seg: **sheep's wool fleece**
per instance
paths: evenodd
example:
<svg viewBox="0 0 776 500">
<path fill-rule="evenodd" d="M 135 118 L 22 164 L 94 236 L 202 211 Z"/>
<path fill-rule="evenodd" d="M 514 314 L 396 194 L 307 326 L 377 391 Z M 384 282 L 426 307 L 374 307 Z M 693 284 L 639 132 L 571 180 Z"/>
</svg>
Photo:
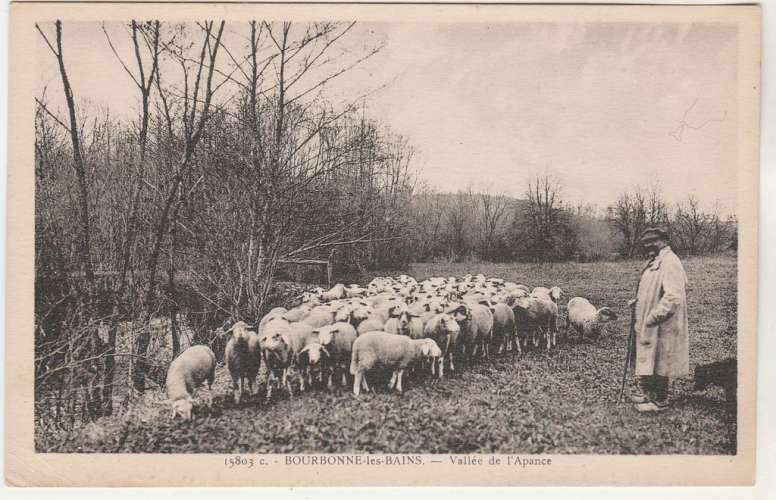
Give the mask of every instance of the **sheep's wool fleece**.
<svg viewBox="0 0 776 500">
<path fill-rule="evenodd" d="M 682 263 L 667 245 L 659 253 L 647 266 L 642 273 L 638 291 L 636 311 L 636 354 L 635 375 L 655 375 L 671 377 L 680 377 L 689 374 L 689 359 L 688 346 L 689 342 L 686 291 L 687 278 Z"/>
</svg>

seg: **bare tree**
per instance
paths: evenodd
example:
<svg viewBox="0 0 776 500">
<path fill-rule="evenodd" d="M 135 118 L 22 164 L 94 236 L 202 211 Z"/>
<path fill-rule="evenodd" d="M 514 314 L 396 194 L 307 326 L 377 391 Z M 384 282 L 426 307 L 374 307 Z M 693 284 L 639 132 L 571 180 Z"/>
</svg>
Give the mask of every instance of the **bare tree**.
<svg viewBox="0 0 776 500">
<path fill-rule="evenodd" d="M 479 238 L 480 254 L 482 258 L 488 259 L 492 259 L 497 238 L 497 234 L 499 227 L 506 215 L 508 205 L 506 196 L 502 193 L 490 194 L 486 188 L 478 194 L 479 201 L 477 213 L 479 218 L 478 226 L 479 228 Z"/>
<path fill-rule="evenodd" d="M 684 203 L 679 205 L 676 212 L 673 231 L 675 237 L 681 245 L 684 251 L 689 255 L 696 255 L 704 252 L 704 239 L 712 225 L 711 219 L 707 214 L 702 211 L 698 199 L 691 194 Z"/>
<path fill-rule="evenodd" d="M 150 330 L 149 323 L 157 296 L 156 276 L 162 247 L 169 234 L 169 228 L 178 212 L 177 207 L 182 200 L 180 195 L 183 188 L 183 183 L 192 166 L 192 158 L 201 138 L 208 119 L 214 92 L 213 77 L 225 23 L 221 21 L 215 31 L 215 21 L 207 21 L 199 25 L 203 36 L 199 57 L 194 63 L 194 83 L 189 89 L 189 60 L 185 57 L 183 51 L 173 54 L 182 68 L 185 89 L 182 98 L 182 114 L 183 130 L 180 142 L 183 150 L 166 193 L 161 210 L 154 225 L 151 252 L 146 266 L 147 282 L 144 304 L 145 325 L 135 342 L 133 353 L 137 360 L 137 366 L 133 373 L 133 382 L 136 389 L 142 392 L 145 388 L 145 378 L 149 367 L 145 356 L 150 340 Z M 158 86 L 169 131 L 173 130 L 171 113 L 162 87 Z M 156 73 L 158 82 L 159 69 L 157 65 Z"/>
</svg>

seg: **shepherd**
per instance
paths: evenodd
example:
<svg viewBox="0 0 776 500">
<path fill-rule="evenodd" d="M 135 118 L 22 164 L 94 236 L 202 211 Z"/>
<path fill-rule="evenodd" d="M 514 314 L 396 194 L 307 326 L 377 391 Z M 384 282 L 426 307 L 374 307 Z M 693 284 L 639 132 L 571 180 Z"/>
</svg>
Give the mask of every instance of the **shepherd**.
<svg viewBox="0 0 776 500">
<path fill-rule="evenodd" d="M 641 413 L 656 413 L 668 409 L 669 379 L 689 375 L 689 342 L 686 291 L 687 280 L 685 271 L 679 257 L 671 250 L 668 232 L 661 228 L 649 227 L 641 234 L 640 242 L 650 259 L 642 272 L 635 302 L 635 371 L 637 387 L 630 397 L 636 408 Z"/>
</svg>

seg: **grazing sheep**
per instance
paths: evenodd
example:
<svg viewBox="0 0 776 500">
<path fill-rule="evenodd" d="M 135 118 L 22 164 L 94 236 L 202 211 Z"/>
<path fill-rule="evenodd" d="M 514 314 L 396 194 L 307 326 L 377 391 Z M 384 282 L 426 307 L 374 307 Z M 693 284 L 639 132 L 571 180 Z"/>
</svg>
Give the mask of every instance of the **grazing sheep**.
<svg viewBox="0 0 776 500">
<path fill-rule="evenodd" d="M 442 351 L 441 359 L 439 364 L 438 377 L 442 379 L 444 371 L 444 361 L 447 359 L 451 373 L 455 371 L 454 360 L 454 354 L 458 344 L 460 333 L 460 327 L 457 321 L 449 314 L 440 313 L 435 315 L 428 320 L 424 327 L 424 336 L 435 341 Z"/>
<path fill-rule="evenodd" d="M 228 341 L 225 350 L 225 361 L 233 382 L 233 388 L 235 404 L 239 404 L 245 391 L 245 383 L 247 382 L 250 395 L 255 395 L 254 386 L 260 366 L 261 358 L 259 343 L 259 336 L 254 332 L 249 330 L 247 324 L 241 321 L 231 327 L 231 336 Z"/>
<path fill-rule="evenodd" d="M 347 385 L 347 375 L 352 352 L 352 346 L 358 336 L 356 329 L 350 323 L 340 322 L 313 331 L 313 333 L 318 335 L 318 342 L 323 346 L 327 348 L 330 355 L 331 368 L 327 385 L 331 389 L 333 385 L 333 378 L 340 374 L 342 379 L 342 386 Z"/>
<path fill-rule="evenodd" d="M 532 339 L 534 347 L 538 347 L 540 336 L 544 336 L 546 340 L 546 347 L 548 351 L 557 343 L 557 327 L 558 307 L 556 303 L 549 299 L 532 296 L 528 296 L 517 300 L 513 309 L 515 315 L 518 332 L 522 329 L 526 331 L 525 345 L 527 346 L 529 337 Z"/>
<path fill-rule="evenodd" d="M 568 302 L 567 307 L 566 330 L 572 325 L 577 332 L 582 340 L 586 335 L 593 338 L 599 337 L 605 323 L 609 321 L 617 319 L 617 315 L 608 307 L 603 307 L 597 310 L 587 299 L 580 297 L 574 297 Z"/>
<path fill-rule="evenodd" d="M 216 358 L 209 346 L 197 345 L 187 349 L 172 361 L 168 369 L 166 379 L 166 390 L 168 398 L 172 405 L 172 419 L 179 415 L 185 420 L 190 420 L 192 416 L 193 400 L 192 395 L 195 389 L 202 385 L 205 380 L 208 384 L 208 406 L 212 405 L 212 386 L 215 375 Z"/>
<path fill-rule="evenodd" d="M 391 318 L 386 321 L 383 330 L 388 333 L 408 336 L 414 339 L 423 338 L 423 324 L 418 315 L 411 312 L 405 304 L 400 304 L 391 309 Z"/>
<path fill-rule="evenodd" d="M 354 377 L 353 393 L 358 396 L 362 386 L 367 392 L 369 389 L 365 373 L 377 366 L 393 369 L 393 373 L 388 389 L 396 388 L 401 394 L 402 390 L 402 379 L 404 371 L 416 363 L 425 360 L 431 360 L 433 366 L 442 355 L 441 349 L 432 339 L 414 339 L 401 335 L 394 335 L 384 332 L 367 332 L 357 338 L 353 344 L 352 360 L 350 366 L 350 372 Z"/>
</svg>

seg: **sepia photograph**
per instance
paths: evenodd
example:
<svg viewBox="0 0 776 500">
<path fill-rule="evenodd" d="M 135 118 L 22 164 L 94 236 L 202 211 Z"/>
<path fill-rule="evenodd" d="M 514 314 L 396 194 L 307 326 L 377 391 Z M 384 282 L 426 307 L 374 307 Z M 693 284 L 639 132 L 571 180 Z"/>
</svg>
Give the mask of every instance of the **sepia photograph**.
<svg viewBox="0 0 776 500">
<path fill-rule="evenodd" d="M 518 6 L 400 6 L 390 16 L 378 6 L 316 6 L 308 11 L 252 6 L 187 14 L 182 6 L 78 15 L 57 5 L 59 15 L 33 9 L 12 20 L 14 32 L 24 32 L 25 75 L 11 78 L 24 87 L 25 161 L 8 167 L 29 177 L 30 316 L 14 343 L 24 345 L 27 392 L 33 453 L 42 460 L 79 454 L 217 455 L 209 468 L 299 468 L 371 464 L 402 467 L 474 467 L 549 468 L 558 456 L 717 457 L 753 464 L 756 279 L 759 10 L 750 7 L 659 9 L 653 18 L 613 7 L 610 17 L 583 7 L 535 10 Z M 520 484 L 515 475 L 497 481 Z"/>
</svg>

